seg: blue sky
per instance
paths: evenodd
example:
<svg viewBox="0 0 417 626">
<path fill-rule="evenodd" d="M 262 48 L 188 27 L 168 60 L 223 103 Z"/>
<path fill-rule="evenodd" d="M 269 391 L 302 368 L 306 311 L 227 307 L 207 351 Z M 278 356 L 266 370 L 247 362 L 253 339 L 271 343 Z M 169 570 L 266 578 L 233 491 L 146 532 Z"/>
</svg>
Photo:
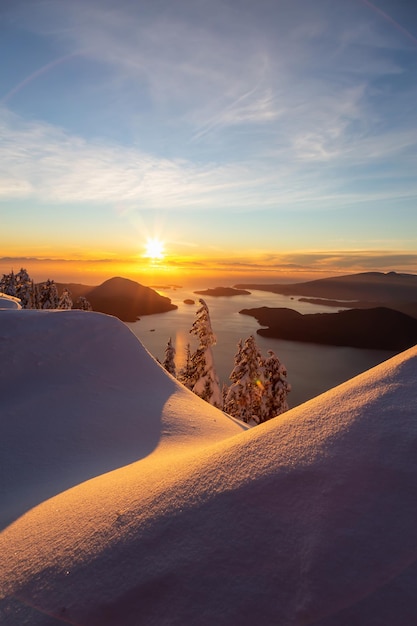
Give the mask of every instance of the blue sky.
<svg viewBox="0 0 417 626">
<path fill-rule="evenodd" d="M 417 272 L 417 5 L 412 1 L 322 0 L 137 1 L 15 0 L 0 8 L 0 51 L 3 62 L 0 77 L 0 208 L 3 257 L 130 260 L 140 263 L 147 237 L 159 237 L 165 244 L 167 266 L 247 267 L 257 271 L 296 268 L 323 271 L 375 269 Z"/>
</svg>

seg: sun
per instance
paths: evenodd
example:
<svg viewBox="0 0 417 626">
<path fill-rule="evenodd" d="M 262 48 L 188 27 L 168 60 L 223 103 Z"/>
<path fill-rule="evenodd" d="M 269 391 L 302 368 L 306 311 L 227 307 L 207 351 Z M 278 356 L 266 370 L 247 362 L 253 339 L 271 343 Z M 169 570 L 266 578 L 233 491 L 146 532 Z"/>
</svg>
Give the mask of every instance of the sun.
<svg viewBox="0 0 417 626">
<path fill-rule="evenodd" d="M 164 243 L 156 238 L 150 238 L 146 241 L 145 248 L 145 257 L 149 258 L 152 260 L 160 260 L 164 258 Z"/>
</svg>

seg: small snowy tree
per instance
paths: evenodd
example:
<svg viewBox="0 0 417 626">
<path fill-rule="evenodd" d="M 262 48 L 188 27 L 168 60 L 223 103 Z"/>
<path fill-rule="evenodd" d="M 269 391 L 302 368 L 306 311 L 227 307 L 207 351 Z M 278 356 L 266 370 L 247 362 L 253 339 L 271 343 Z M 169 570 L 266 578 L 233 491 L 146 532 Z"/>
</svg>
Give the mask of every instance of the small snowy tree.
<svg viewBox="0 0 417 626">
<path fill-rule="evenodd" d="M 58 291 L 55 282 L 49 279 L 45 283 L 40 284 L 40 308 L 45 309 L 57 309 L 59 304 L 59 300 Z"/>
<path fill-rule="evenodd" d="M 68 289 L 64 288 L 58 303 L 58 308 L 68 310 L 72 308 L 73 304 L 70 291 Z"/>
<path fill-rule="evenodd" d="M 22 308 L 34 308 L 31 306 L 32 298 L 32 288 L 33 282 L 30 278 L 26 269 L 22 268 L 16 275 L 13 271 L 9 274 L 4 274 L 0 282 L 0 291 L 12 296 L 19 298 Z"/>
<path fill-rule="evenodd" d="M 186 387 L 191 390 L 194 386 L 196 381 L 195 371 L 195 367 L 193 361 L 190 343 L 188 343 L 186 347 L 185 362 L 183 366 L 180 370 L 178 374 L 178 380 Z"/>
<path fill-rule="evenodd" d="M 29 301 L 27 307 L 27 308 L 32 309 L 37 309 L 41 308 L 40 305 L 40 298 L 39 289 L 38 285 L 35 284 L 33 280 L 31 282 L 31 286 L 29 294 Z"/>
<path fill-rule="evenodd" d="M 80 309 L 78 310 L 92 311 L 92 307 L 90 303 L 84 296 L 80 296 L 77 300 L 75 306 L 75 308 Z"/>
<path fill-rule="evenodd" d="M 170 338 L 167 344 L 165 351 L 165 358 L 162 365 L 171 375 L 176 376 L 175 354 L 176 352 L 174 347 L 172 344 L 172 339 Z"/>
<path fill-rule="evenodd" d="M 15 275 L 16 292 L 16 296 L 20 299 L 22 308 L 30 308 L 31 298 L 32 282 L 30 278 L 26 269 L 21 268 L 19 272 Z"/>
<path fill-rule="evenodd" d="M 263 388 L 261 402 L 261 410 L 259 416 L 259 423 L 266 421 L 288 410 L 287 395 L 291 390 L 291 386 L 287 380 L 287 370 L 272 350 L 268 350 L 268 356 L 263 362 Z"/>
<path fill-rule="evenodd" d="M 262 355 L 257 347 L 253 336 L 252 335 L 243 343 L 241 339 L 238 344 L 238 348 L 235 358 L 235 365 L 230 375 L 230 379 L 232 383 L 227 393 L 225 403 L 224 410 L 231 415 L 247 423 L 258 423 L 261 405 L 261 397 L 263 386 L 261 378 Z"/>
<path fill-rule="evenodd" d="M 241 403 L 241 396 L 243 388 L 239 383 L 241 374 L 241 364 L 243 357 L 242 350 L 243 352 L 243 341 L 240 339 L 237 346 L 237 351 L 234 358 L 234 367 L 229 377 L 232 383 L 227 389 L 223 389 L 223 410 L 231 415 L 237 417 L 240 411 L 239 407 Z"/>
<path fill-rule="evenodd" d="M 222 389 L 222 406 L 224 411 L 225 409 L 226 400 L 229 389 L 229 387 L 225 384 L 223 384 Z"/>
<path fill-rule="evenodd" d="M 208 307 L 203 299 L 199 299 L 201 306 L 196 313 L 196 318 L 189 333 L 194 335 L 198 338 L 199 342 L 198 348 L 192 356 L 192 364 L 195 369 L 195 377 L 196 381 L 192 388 L 192 391 L 211 404 L 219 408 L 222 408 L 222 397 L 219 380 L 214 367 L 214 361 L 212 351 L 212 347 L 216 342 L 215 336 L 212 329 Z"/>
<path fill-rule="evenodd" d="M 4 274 L 0 282 L 0 292 L 4 293 L 11 296 L 16 297 L 16 279 L 13 271 L 9 274 Z"/>
</svg>

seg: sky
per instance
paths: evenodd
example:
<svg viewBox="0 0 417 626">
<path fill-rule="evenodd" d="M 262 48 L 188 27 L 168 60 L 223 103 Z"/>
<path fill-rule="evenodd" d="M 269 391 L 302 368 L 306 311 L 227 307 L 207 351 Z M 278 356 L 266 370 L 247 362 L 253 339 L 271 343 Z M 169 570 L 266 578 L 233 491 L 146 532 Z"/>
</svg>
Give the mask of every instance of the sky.
<svg viewBox="0 0 417 626">
<path fill-rule="evenodd" d="M 115 274 L 140 279 L 146 284 L 155 280 L 184 281 L 191 277 L 256 278 L 272 281 L 373 270 L 417 273 L 417 176 L 417 6 L 413 0 L 209 0 L 71 0 L 6 0 L 0 7 L 0 53 L 3 60 L 0 76 L 0 272 L 27 267 L 35 279 L 53 278 L 97 283 Z M 149 239 L 160 243 L 159 249 L 149 245 Z"/>
</svg>

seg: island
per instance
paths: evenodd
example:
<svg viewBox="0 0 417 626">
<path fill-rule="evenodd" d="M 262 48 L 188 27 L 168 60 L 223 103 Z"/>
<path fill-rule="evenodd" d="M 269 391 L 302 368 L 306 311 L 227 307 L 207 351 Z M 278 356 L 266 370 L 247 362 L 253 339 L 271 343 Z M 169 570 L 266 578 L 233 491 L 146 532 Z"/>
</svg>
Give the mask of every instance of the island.
<svg viewBox="0 0 417 626">
<path fill-rule="evenodd" d="M 166 284 L 164 285 L 150 285 L 151 288 L 157 290 L 165 291 L 169 290 L 173 290 L 182 289 L 182 287 L 181 285 L 173 284 Z"/>
<path fill-rule="evenodd" d="M 252 293 L 244 289 L 240 289 L 231 287 L 218 287 L 214 288 L 203 290 L 195 291 L 194 293 L 201 295 L 217 297 L 228 297 L 242 295 L 249 295 Z"/>
<path fill-rule="evenodd" d="M 398 351 L 402 351 L 417 344 L 417 319 L 398 311 L 383 307 L 377 307 L 370 309 L 351 309 L 334 313 L 302 314 L 292 309 L 282 308 L 261 307 L 241 310 L 241 314 L 254 317 L 263 328 L 257 330 L 258 335 L 286 340 L 330 345 L 354 347 L 366 349 L 378 349 Z"/>
<path fill-rule="evenodd" d="M 166 312 L 177 308 L 168 297 L 162 296 L 152 289 L 129 279 L 118 277 L 114 277 L 95 287 L 76 284 L 56 284 L 60 292 L 65 287 L 71 292 L 71 296 L 74 302 L 78 297 L 83 296 L 89 301 L 94 311 L 112 315 L 125 322 L 133 322 L 138 320 L 140 316 Z"/>
<path fill-rule="evenodd" d="M 187 299 L 184 300 L 184 304 L 190 305 L 194 305 L 195 304 L 195 300 L 187 298 Z"/>
</svg>

